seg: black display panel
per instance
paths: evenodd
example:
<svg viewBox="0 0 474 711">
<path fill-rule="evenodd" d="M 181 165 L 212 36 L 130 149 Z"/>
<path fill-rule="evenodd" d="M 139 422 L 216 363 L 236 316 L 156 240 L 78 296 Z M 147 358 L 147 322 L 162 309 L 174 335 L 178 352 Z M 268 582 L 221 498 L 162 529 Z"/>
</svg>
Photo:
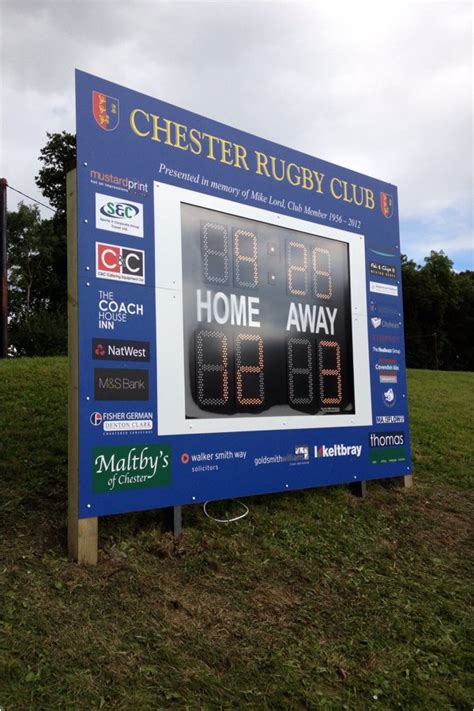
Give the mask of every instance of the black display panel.
<svg viewBox="0 0 474 711">
<path fill-rule="evenodd" d="M 355 414 L 351 319 L 349 250 L 348 243 L 192 205 L 182 204 L 183 308 L 186 418 Z"/>
</svg>

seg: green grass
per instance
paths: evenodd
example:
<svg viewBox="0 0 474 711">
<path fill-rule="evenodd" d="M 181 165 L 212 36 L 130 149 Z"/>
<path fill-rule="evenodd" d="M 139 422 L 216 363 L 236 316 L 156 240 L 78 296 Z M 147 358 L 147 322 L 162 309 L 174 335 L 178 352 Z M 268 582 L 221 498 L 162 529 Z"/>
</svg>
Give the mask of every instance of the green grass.
<svg viewBox="0 0 474 711">
<path fill-rule="evenodd" d="M 367 500 L 355 499 L 342 487 L 246 499 L 251 514 L 233 525 L 219 525 L 204 517 L 201 506 L 184 508 L 184 535 L 178 542 L 160 532 L 160 511 L 101 518 L 99 565 L 93 569 L 69 563 L 66 554 L 66 360 L 53 358 L 0 362 L 0 706 L 4 709 L 232 709 L 472 709 L 473 703 L 469 633 L 472 571 L 469 564 L 472 500 L 467 477 L 472 470 L 473 374 L 412 371 L 408 375 L 415 471 L 415 488 L 404 492 L 386 483 L 371 482 Z M 225 504 L 213 504 L 215 512 Z"/>
</svg>

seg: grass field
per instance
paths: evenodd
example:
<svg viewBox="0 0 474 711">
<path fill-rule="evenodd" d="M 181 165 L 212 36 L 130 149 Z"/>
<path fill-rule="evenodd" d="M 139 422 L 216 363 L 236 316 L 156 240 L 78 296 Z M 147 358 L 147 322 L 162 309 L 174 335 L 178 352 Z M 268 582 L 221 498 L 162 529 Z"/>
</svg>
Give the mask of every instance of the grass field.
<svg viewBox="0 0 474 711">
<path fill-rule="evenodd" d="M 386 483 L 371 482 L 366 500 L 355 499 L 342 487 L 246 499 L 251 514 L 236 524 L 220 525 L 204 517 L 201 505 L 184 508 L 184 534 L 179 542 L 160 532 L 160 511 L 101 518 L 99 565 L 91 569 L 68 562 L 66 554 L 66 482 L 67 478 L 66 359 L 54 358 L 0 362 L 0 709 L 231 709 L 473 709 L 474 702 L 470 637 L 472 571 L 470 567 L 472 498 L 468 476 L 472 469 L 474 374 L 412 371 L 408 375 L 415 471 L 415 488 L 404 492 Z"/>
</svg>

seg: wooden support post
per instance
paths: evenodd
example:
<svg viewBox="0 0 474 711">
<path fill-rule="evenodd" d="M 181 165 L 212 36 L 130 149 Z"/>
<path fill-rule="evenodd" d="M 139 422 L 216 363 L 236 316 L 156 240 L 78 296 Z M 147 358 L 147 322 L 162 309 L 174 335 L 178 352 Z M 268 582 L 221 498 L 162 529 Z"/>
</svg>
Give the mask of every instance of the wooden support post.
<svg viewBox="0 0 474 711">
<path fill-rule="evenodd" d="M 84 564 L 96 565 L 98 556 L 98 518 L 79 518 L 78 427 L 78 286 L 77 263 L 77 193 L 76 189 L 77 171 L 73 169 L 67 173 L 67 228 L 68 292 L 68 479 L 68 553 L 70 558 Z"/>
<path fill-rule="evenodd" d="M 365 498 L 367 495 L 367 482 L 364 480 L 360 481 L 352 482 L 349 485 L 350 492 L 355 496 L 361 498 Z"/>
<path fill-rule="evenodd" d="M 173 507 L 168 507 L 163 509 L 163 530 L 166 532 L 170 532 L 177 538 L 181 536 L 182 532 L 182 506 L 175 506 Z"/>
<path fill-rule="evenodd" d="M 413 475 L 402 475 L 404 476 L 396 477 L 395 480 L 396 484 L 399 488 L 406 489 L 404 490 L 409 489 L 413 487 Z"/>
</svg>

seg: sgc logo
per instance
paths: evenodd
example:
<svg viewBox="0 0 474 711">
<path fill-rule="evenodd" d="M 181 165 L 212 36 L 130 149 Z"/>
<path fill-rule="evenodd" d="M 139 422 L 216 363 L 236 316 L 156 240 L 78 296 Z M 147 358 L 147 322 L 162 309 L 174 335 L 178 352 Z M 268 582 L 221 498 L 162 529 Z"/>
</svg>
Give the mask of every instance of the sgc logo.
<svg viewBox="0 0 474 711">
<path fill-rule="evenodd" d="M 128 401 L 144 401 L 149 399 L 149 385 L 148 370 L 136 369 L 96 368 L 94 372 L 95 399 L 99 401 L 115 401 L 119 400 Z"/>
<path fill-rule="evenodd" d="M 96 193 L 96 228 L 122 234 L 131 235 L 137 237 L 143 237 L 143 205 L 129 200 L 125 201 L 121 199 L 99 193 Z"/>
<path fill-rule="evenodd" d="M 145 284 L 145 255 L 143 250 L 129 248 L 97 242 L 96 245 L 96 276 L 101 278 L 132 283 Z"/>
</svg>

